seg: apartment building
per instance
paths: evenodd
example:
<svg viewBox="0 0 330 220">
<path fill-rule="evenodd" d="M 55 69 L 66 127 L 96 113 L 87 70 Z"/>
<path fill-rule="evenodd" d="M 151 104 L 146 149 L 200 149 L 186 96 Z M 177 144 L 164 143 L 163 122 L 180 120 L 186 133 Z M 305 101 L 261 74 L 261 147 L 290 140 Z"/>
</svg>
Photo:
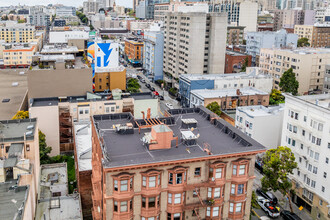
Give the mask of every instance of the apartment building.
<svg viewBox="0 0 330 220">
<path fill-rule="evenodd" d="M 302 207 L 310 213 L 313 219 L 320 219 L 324 220 L 329 219 L 330 213 L 330 193 L 328 176 L 329 168 L 329 156 L 330 140 L 329 136 L 330 118 L 330 94 L 322 94 L 320 95 L 296 96 L 286 95 L 282 133 L 282 138 L 281 145 L 290 147 L 295 156 L 298 167 L 290 177 L 292 181 L 295 193 L 292 197 L 293 202 Z"/>
<path fill-rule="evenodd" d="M 330 24 L 326 23 L 317 23 L 313 25 L 296 25 L 295 28 L 295 34 L 298 34 L 299 38 L 300 38 L 304 37 L 309 39 L 310 46 L 315 48 L 322 47 L 330 47 Z"/>
<path fill-rule="evenodd" d="M 38 26 L 46 27 L 50 26 L 50 15 L 42 12 L 38 12 L 40 13 L 30 14 L 29 17 L 29 22 L 31 25 Z"/>
<path fill-rule="evenodd" d="M 125 57 L 129 63 L 130 63 L 134 65 L 141 65 L 143 61 L 142 59 L 143 55 L 143 48 L 144 44 L 143 41 L 130 40 L 126 40 L 125 43 L 125 49 L 124 51 Z"/>
<path fill-rule="evenodd" d="M 254 174 L 254 167 L 255 155 L 265 151 L 264 147 L 223 120 L 214 118 L 214 114 L 204 107 L 192 109 L 181 109 L 169 110 L 168 117 L 156 119 L 149 117 L 139 120 L 134 119 L 131 114 L 126 113 L 97 116 L 92 117 L 92 180 L 93 218 L 97 220 L 104 219 L 169 219 L 173 220 L 194 219 L 250 219 L 251 198 Z"/>
<path fill-rule="evenodd" d="M 106 114 L 115 113 L 130 112 L 135 115 L 136 118 L 143 118 L 141 111 L 147 112 L 147 105 L 150 109 L 150 114 L 154 117 L 157 117 L 159 108 L 158 103 L 158 99 L 154 99 L 150 93 L 142 93 L 130 95 L 115 90 L 111 93 L 107 93 L 100 95 L 89 93 L 84 96 L 64 96 L 44 98 L 35 98 L 29 101 L 29 112 L 31 117 L 37 117 L 38 119 L 40 130 L 47 136 L 47 144 L 52 147 L 52 151 L 50 155 L 55 156 L 67 152 L 72 152 L 74 148 L 73 127 L 73 122 L 84 122 L 89 121 L 91 116 L 98 114 Z"/>
<path fill-rule="evenodd" d="M 279 89 L 279 84 L 282 74 L 291 67 L 296 74 L 296 78 L 299 83 L 298 94 L 306 94 L 312 91 L 322 91 L 324 82 L 325 65 L 330 63 L 330 49 L 318 48 L 300 48 L 295 50 L 289 49 L 261 49 L 260 56 L 260 62 L 259 66 L 264 73 L 272 75 L 274 78 L 274 82 L 273 86 L 275 89 Z"/>
<path fill-rule="evenodd" d="M 240 26 L 228 26 L 227 29 L 227 45 L 243 45 L 244 28 L 246 27 Z"/>
<path fill-rule="evenodd" d="M 245 53 L 243 53 L 231 50 L 226 50 L 226 56 L 225 60 L 226 60 L 224 73 L 238 73 L 242 71 L 243 66 L 245 63 L 246 59 L 248 60 L 247 65 L 247 67 L 251 67 L 252 63 L 252 56 Z"/>
<path fill-rule="evenodd" d="M 75 7 L 67 6 L 57 6 L 56 9 L 56 16 L 67 16 L 69 15 L 76 16 L 76 9 Z"/>
<path fill-rule="evenodd" d="M 77 31 L 71 30 L 73 31 L 53 31 L 49 32 L 49 42 L 50 44 L 54 44 L 58 43 L 59 44 L 68 43 L 68 40 L 73 39 L 83 39 L 88 40 L 89 38 L 89 32 L 85 31 L 75 30 Z"/>
<path fill-rule="evenodd" d="M 154 0 L 142 0 L 144 1 L 140 1 L 136 8 L 136 17 L 140 19 L 153 19 L 154 17 Z"/>
<path fill-rule="evenodd" d="M 94 77 L 95 86 L 94 91 L 97 92 L 111 91 L 115 89 L 126 90 L 126 70 L 123 66 L 119 66 L 119 67 L 108 69 L 97 69 L 95 72 L 95 79 Z"/>
<path fill-rule="evenodd" d="M 269 106 L 269 94 L 263 91 L 256 89 L 252 87 L 247 87 L 243 88 L 231 89 L 211 90 L 207 89 L 195 90 L 191 91 L 190 100 L 190 106 L 191 108 L 199 106 L 203 106 L 205 107 L 209 104 L 213 102 L 217 102 L 223 110 L 230 110 L 235 109 L 239 106 L 261 105 L 265 106 Z"/>
<path fill-rule="evenodd" d="M 275 32 L 268 32 L 270 31 L 262 32 L 251 32 L 247 33 L 246 50 L 247 54 L 251 55 L 252 57 L 252 63 L 257 66 L 261 49 L 264 48 L 280 48 L 285 47 L 296 48 L 297 46 L 298 35 L 294 34 L 287 33 L 287 31 L 283 29 L 282 30 Z"/>
<path fill-rule="evenodd" d="M 40 168 L 39 151 L 39 143 L 37 122 L 35 118 L 29 118 L 31 119 L 10 120 L 0 121 L 1 126 L 0 129 L 2 136 L 1 140 L 0 161 L 0 200 L 1 204 L 0 209 L 1 217 L 4 219 L 18 219 L 27 220 L 34 219 L 37 200 L 38 185 Z"/>
<path fill-rule="evenodd" d="M 19 24 L 15 22 L 7 22 L 6 21 L 5 26 L 0 26 L 0 40 L 4 40 L 7 43 L 26 43 L 35 38 L 35 27 L 24 23 Z"/>
<path fill-rule="evenodd" d="M 294 28 L 295 25 L 303 25 L 304 23 L 304 11 L 302 10 L 275 10 L 274 13 L 274 30 L 277 31 L 282 29 L 283 28 Z"/>
<path fill-rule="evenodd" d="M 89 1 L 84 1 L 83 4 L 83 13 L 87 15 L 94 14 L 98 13 L 99 8 L 100 10 L 99 4 L 100 3 L 94 0 L 87 0 Z"/>
<path fill-rule="evenodd" d="M 36 45 L 25 43 L 27 44 L 21 45 L 8 44 L 3 51 L 3 55 L 4 63 L 5 68 L 27 68 L 31 65 L 32 61 L 32 57 L 36 51 Z"/>
<path fill-rule="evenodd" d="M 177 12 L 173 13 L 167 13 L 165 17 L 164 46 L 164 60 L 163 71 L 167 73 L 164 77 L 164 79 L 168 87 L 172 87 L 179 88 L 178 79 L 181 74 L 216 74 L 223 73 L 225 60 L 227 22 L 226 21 L 226 13 L 213 13 L 191 12 L 184 13 L 182 12 Z"/>
<path fill-rule="evenodd" d="M 261 90 L 269 94 L 271 91 L 273 80 L 271 76 L 260 73 L 257 68 L 248 68 L 246 73 L 220 74 L 201 75 L 187 74 L 181 75 L 179 79 L 179 92 L 181 99 L 181 105 L 185 107 L 189 107 L 191 98 L 191 91 L 199 89 L 235 89 L 249 87 L 253 87 L 257 89 Z"/>
<path fill-rule="evenodd" d="M 236 112 L 235 127 L 239 129 L 244 133 L 260 143 L 269 149 L 276 148 L 281 145 L 282 125 L 283 119 L 284 105 L 282 104 L 278 106 L 270 106 L 266 107 L 261 105 L 249 106 L 241 106 L 236 108 Z M 267 123 L 264 122 L 267 121 Z"/>
<path fill-rule="evenodd" d="M 258 7 L 258 3 L 253 1 L 247 0 L 244 1 L 240 3 L 239 12 L 239 25 L 245 27 L 244 31 L 247 32 L 253 32 L 257 31 L 257 27 Z"/>
<path fill-rule="evenodd" d="M 323 92 L 325 92 L 329 93 L 330 91 L 330 65 L 326 65 L 325 70 L 324 81 Z"/>
<path fill-rule="evenodd" d="M 143 67 L 146 71 L 146 73 L 147 77 L 153 81 L 160 80 L 164 79 L 163 78 L 163 61 L 164 39 L 164 34 L 159 28 L 159 30 L 152 31 L 154 30 L 149 30 L 144 32 L 143 63 Z"/>
</svg>

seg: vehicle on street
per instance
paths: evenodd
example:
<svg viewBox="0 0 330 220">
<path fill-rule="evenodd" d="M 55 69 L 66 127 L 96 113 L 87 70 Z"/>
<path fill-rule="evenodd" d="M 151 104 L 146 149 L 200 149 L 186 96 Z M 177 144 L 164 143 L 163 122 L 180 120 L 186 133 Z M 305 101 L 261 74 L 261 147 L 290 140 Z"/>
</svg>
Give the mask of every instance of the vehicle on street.
<svg viewBox="0 0 330 220">
<path fill-rule="evenodd" d="M 262 216 L 261 215 L 260 220 L 269 220 L 271 219 L 267 216 Z"/>
<path fill-rule="evenodd" d="M 291 212 L 286 210 L 283 210 L 281 213 L 282 218 L 285 220 L 302 220 L 301 218 L 294 213 Z"/>
<path fill-rule="evenodd" d="M 145 79 L 141 78 L 141 80 L 140 80 L 142 83 L 146 83 Z"/>
<path fill-rule="evenodd" d="M 151 88 L 150 84 L 146 84 L 146 87 L 150 89 Z"/>
<path fill-rule="evenodd" d="M 156 96 L 159 96 L 159 93 L 156 91 L 155 91 L 152 93 Z"/>
<path fill-rule="evenodd" d="M 277 197 L 274 194 L 270 192 L 266 192 L 263 190 L 261 189 L 263 188 L 258 188 L 256 191 L 258 194 L 267 199 L 273 203 L 275 206 L 278 202 L 278 201 Z"/>
<path fill-rule="evenodd" d="M 273 218 L 280 216 L 280 212 L 278 207 L 276 207 L 276 205 L 272 203 L 267 199 L 261 196 L 260 195 L 257 199 L 257 202 L 260 206 L 267 214 L 269 216 Z"/>
<path fill-rule="evenodd" d="M 156 90 L 154 89 L 156 88 L 152 87 L 149 89 L 153 92 Z"/>
<path fill-rule="evenodd" d="M 159 97 L 160 100 L 164 100 L 164 98 L 161 94 Z"/>
<path fill-rule="evenodd" d="M 167 103 L 165 104 L 167 108 L 168 106 L 169 109 L 173 109 L 173 105 L 170 103 Z"/>
</svg>

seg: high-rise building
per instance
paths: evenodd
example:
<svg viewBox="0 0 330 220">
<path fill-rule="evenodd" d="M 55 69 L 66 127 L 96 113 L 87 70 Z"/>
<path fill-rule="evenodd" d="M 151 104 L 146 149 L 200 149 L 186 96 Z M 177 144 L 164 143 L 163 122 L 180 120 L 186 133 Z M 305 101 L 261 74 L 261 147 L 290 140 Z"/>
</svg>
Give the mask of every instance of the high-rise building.
<svg viewBox="0 0 330 220">
<path fill-rule="evenodd" d="M 56 9 L 56 16 L 67 16 L 71 15 L 76 16 L 76 9 L 75 7 L 67 6 L 57 6 Z"/>
<path fill-rule="evenodd" d="M 29 23 L 32 25 L 37 26 L 41 26 L 48 27 L 50 24 L 50 15 L 42 12 L 38 12 L 40 13 L 37 13 L 29 15 Z"/>
<path fill-rule="evenodd" d="M 96 0 L 89 0 L 84 2 L 83 3 L 83 13 L 87 15 L 90 14 L 94 14 L 98 13 L 99 8 L 100 10 L 99 3 L 99 2 L 94 1 Z"/>
<path fill-rule="evenodd" d="M 260 54 L 259 67 L 267 74 L 271 74 L 274 78 L 274 83 L 273 85 L 275 89 L 279 89 L 279 85 L 282 74 L 290 68 L 292 68 L 296 76 L 296 78 L 299 83 L 298 94 L 306 94 L 309 92 L 318 91 L 322 91 L 323 87 L 324 74 L 325 70 L 325 65 L 330 63 L 330 49 L 318 48 L 310 48 L 288 49 L 275 49 L 270 48 L 268 49 L 264 48 L 260 50 Z"/>
<path fill-rule="evenodd" d="M 330 24 L 324 23 L 317 23 L 313 25 L 296 25 L 295 28 L 295 33 L 298 34 L 299 38 L 308 38 L 310 46 L 313 47 L 330 47 Z"/>
<path fill-rule="evenodd" d="M 296 10 L 275 10 L 274 13 L 274 29 L 275 31 L 279 30 L 283 28 L 293 29 L 295 25 L 302 25 L 304 24 L 311 25 L 314 23 L 314 19 L 315 15 L 313 11 L 308 11 L 300 10 L 294 9 Z"/>
<path fill-rule="evenodd" d="M 258 7 L 258 3 L 247 0 L 241 3 L 240 2 L 239 18 L 239 22 L 238 24 L 245 27 L 244 31 L 247 32 L 253 32 L 257 31 L 257 25 Z"/>
<path fill-rule="evenodd" d="M 35 38 L 35 27 L 23 23 L 19 24 L 15 22 L 7 22 L 6 21 L 5 26 L 0 26 L 0 40 L 3 40 L 7 43 L 26 43 Z"/>
<path fill-rule="evenodd" d="M 212 112 L 203 107 L 192 109 L 176 109 L 167 111 L 169 117 L 159 118 L 150 117 L 150 110 L 142 111 L 147 115 L 141 119 L 137 119 L 128 113 L 93 116 L 92 121 L 92 195 L 93 205 L 92 212 L 94 220 L 109 219 L 130 219 L 132 215 L 139 219 L 160 219 L 179 220 L 196 218 L 203 219 L 249 219 L 250 214 L 255 158 L 256 154 L 266 151 L 263 146 L 222 120 L 218 120 Z"/>
<path fill-rule="evenodd" d="M 144 1 L 140 1 L 138 6 L 136 8 L 136 17 L 142 19 L 154 19 L 154 0 L 142 0 Z"/>
<path fill-rule="evenodd" d="M 285 105 L 281 145 L 290 147 L 294 154 L 298 167 L 289 178 L 292 180 L 294 192 L 292 201 L 300 207 L 301 206 L 310 213 L 313 219 L 328 219 L 330 211 L 330 188 L 328 179 L 330 154 L 329 155 L 330 141 L 329 131 L 330 123 L 330 94 L 322 94 L 320 95 L 297 96 L 285 95 Z"/>
<path fill-rule="evenodd" d="M 226 48 L 227 26 L 226 13 L 214 13 L 192 12 L 182 13 L 184 12 L 176 12 L 174 13 L 167 13 L 165 17 L 164 46 L 164 65 L 163 69 L 165 74 L 164 79 L 168 86 L 171 87 L 179 88 L 178 78 L 182 74 L 216 74 L 224 72 L 225 52 Z"/>
<path fill-rule="evenodd" d="M 246 52 L 250 55 L 252 55 L 252 63 L 257 66 L 258 66 L 258 58 L 260 54 L 260 50 L 263 48 L 278 48 L 287 47 L 296 48 L 297 44 L 298 36 L 295 34 L 291 34 L 287 33 L 283 28 L 282 30 L 275 32 L 266 31 L 264 32 L 251 32 L 247 33 L 246 50 Z"/>
</svg>

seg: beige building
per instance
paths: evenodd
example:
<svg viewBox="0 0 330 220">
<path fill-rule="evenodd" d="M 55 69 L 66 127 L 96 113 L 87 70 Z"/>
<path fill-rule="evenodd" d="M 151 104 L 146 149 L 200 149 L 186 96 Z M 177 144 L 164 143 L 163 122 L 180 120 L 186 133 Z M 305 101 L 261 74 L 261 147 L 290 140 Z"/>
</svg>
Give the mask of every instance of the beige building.
<svg viewBox="0 0 330 220">
<path fill-rule="evenodd" d="M 1 218 L 6 219 L 16 219 L 29 220 L 34 219 L 37 199 L 40 166 L 39 151 L 39 147 L 38 128 L 36 119 L 11 120 L 1 121 L 0 131 L 2 136 L 1 140 L 0 161 L 0 203 L 2 204 L 0 207 Z M 18 211 L 18 206 L 23 211 Z"/>
<path fill-rule="evenodd" d="M 29 25 L 25 23 L 20 23 L 9 21 L 7 21 L 4 26 L 0 26 L 0 40 L 3 40 L 7 43 L 25 43 L 30 41 L 30 40 L 35 38 L 35 27 Z"/>
<path fill-rule="evenodd" d="M 318 91 L 323 89 L 325 65 L 330 63 L 330 49 L 326 49 L 318 48 L 314 49 L 310 48 L 302 48 L 294 50 L 288 49 L 267 49 L 263 48 L 260 52 L 260 60 L 259 66 L 264 73 L 273 75 L 274 81 L 273 87 L 279 90 L 279 86 L 281 75 L 291 67 L 296 74 L 296 78 L 299 83 L 298 94 L 305 94 L 311 91 Z"/>
<path fill-rule="evenodd" d="M 32 61 L 32 57 L 36 51 L 36 46 L 32 44 L 31 45 L 27 44 L 21 45 L 14 45 L 10 44 L 4 47 L 6 48 L 3 50 L 4 66 L 7 68 L 14 68 L 18 67 L 23 68 L 27 68 L 31 65 Z"/>
<path fill-rule="evenodd" d="M 316 47 L 314 48 L 321 47 L 330 47 L 330 24 L 325 24 L 317 23 L 313 25 L 295 25 L 294 32 L 296 34 L 298 34 L 299 38 L 308 38 L 311 47 Z"/>
<path fill-rule="evenodd" d="M 119 91 L 113 91 L 107 95 L 101 96 L 91 93 L 87 93 L 87 95 L 81 96 L 55 97 L 35 99 L 31 100 L 29 108 L 30 117 L 34 117 L 38 118 L 39 128 L 46 136 L 47 144 L 52 147 L 51 155 L 54 156 L 66 152 L 73 151 L 73 122 L 85 122 L 89 121 L 91 116 L 98 114 L 98 115 L 107 114 L 113 114 L 125 112 L 130 112 L 138 118 L 142 118 L 141 111 L 147 112 L 149 106 L 150 109 L 150 114 L 155 118 L 158 114 L 159 108 L 158 99 L 154 99 L 149 93 L 141 93 L 133 95 L 123 94 Z"/>
</svg>

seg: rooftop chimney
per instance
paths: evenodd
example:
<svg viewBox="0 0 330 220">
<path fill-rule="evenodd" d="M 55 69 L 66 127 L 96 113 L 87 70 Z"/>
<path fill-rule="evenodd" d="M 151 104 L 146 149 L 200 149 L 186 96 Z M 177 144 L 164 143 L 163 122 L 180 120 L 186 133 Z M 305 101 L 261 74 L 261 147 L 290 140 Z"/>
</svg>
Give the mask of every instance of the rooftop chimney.
<svg viewBox="0 0 330 220">
<path fill-rule="evenodd" d="M 145 133 L 144 137 L 142 139 L 143 142 L 148 146 L 149 150 L 165 149 L 169 149 L 171 148 L 171 144 L 173 140 L 176 140 L 176 148 L 178 145 L 178 137 L 173 137 L 173 132 L 168 126 L 164 124 L 159 124 L 161 125 L 156 125 L 152 127 L 151 128 L 151 132 Z"/>
</svg>

